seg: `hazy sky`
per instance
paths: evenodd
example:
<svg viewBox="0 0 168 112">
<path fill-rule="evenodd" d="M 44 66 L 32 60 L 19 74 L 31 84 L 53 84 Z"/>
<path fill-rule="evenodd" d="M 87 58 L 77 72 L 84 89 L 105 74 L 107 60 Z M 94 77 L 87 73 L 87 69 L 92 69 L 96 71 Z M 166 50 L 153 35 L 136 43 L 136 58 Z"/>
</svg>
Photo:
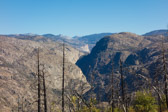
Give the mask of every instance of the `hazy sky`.
<svg viewBox="0 0 168 112">
<path fill-rule="evenodd" d="M 142 34 L 154 30 L 162 29 L 166 29 L 168 22 L 168 0 L 0 0 L 0 34 L 27 33 L 43 34 L 47 33 L 58 34 L 62 34 L 70 36 L 79 35 L 79 36 L 96 33 L 109 32 L 115 33 L 116 32 L 124 32 L 122 31 L 133 32 L 138 34 Z"/>
</svg>

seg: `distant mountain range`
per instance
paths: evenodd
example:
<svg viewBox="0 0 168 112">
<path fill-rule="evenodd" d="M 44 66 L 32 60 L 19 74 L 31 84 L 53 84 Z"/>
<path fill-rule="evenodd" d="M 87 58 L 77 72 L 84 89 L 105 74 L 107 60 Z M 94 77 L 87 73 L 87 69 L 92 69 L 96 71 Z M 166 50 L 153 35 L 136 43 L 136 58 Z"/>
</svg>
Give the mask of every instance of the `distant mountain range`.
<svg viewBox="0 0 168 112">
<path fill-rule="evenodd" d="M 100 40 L 102 38 L 109 35 L 111 35 L 114 33 L 102 33 L 98 34 L 93 34 L 85 36 L 79 37 L 76 36 L 71 38 L 67 36 L 59 35 L 47 34 L 41 35 L 45 37 L 46 37 L 55 41 L 63 41 L 68 44 L 82 51 L 89 52 L 90 52 L 91 49 L 95 46 L 96 42 Z"/>
<path fill-rule="evenodd" d="M 77 38 L 77 40 L 86 44 L 88 44 L 89 48 L 90 51 L 100 39 L 106 36 L 112 35 L 114 33 L 100 33 L 98 34 L 93 34 L 85 36 L 83 36 L 79 38 Z"/>
<path fill-rule="evenodd" d="M 168 30 L 154 30 L 156 31 L 152 31 L 145 34 L 142 36 L 152 36 L 161 35 L 168 36 Z"/>
<path fill-rule="evenodd" d="M 114 33 L 105 33 L 95 34 L 79 37 L 76 36 L 71 38 L 71 37 L 66 36 L 59 34 L 61 35 L 47 34 L 40 35 L 28 33 L 26 34 L 16 34 L 6 35 L 4 36 L 12 37 L 20 39 L 29 40 L 44 41 L 50 41 L 48 40 L 59 42 L 64 42 L 69 45 L 70 45 L 75 48 L 83 52 L 90 52 L 91 50 L 95 45 L 97 41 L 98 41 L 105 36 L 107 36 L 112 34 Z"/>
<path fill-rule="evenodd" d="M 20 39 L 31 40 L 44 41 L 48 41 L 50 40 L 58 42 L 63 42 L 63 40 L 66 44 L 70 45 L 75 48 L 81 51 L 86 52 L 90 52 L 97 42 L 102 38 L 106 36 L 112 35 L 116 33 L 102 33 L 94 34 L 78 37 L 79 36 L 71 37 L 63 35 L 59 34 L 61 35 L 47 34 L 40 35 L 28 33 L 26 34 L 17 34 L 7 35 L 5 36 L 18 38 Z M 168 30 L 154 30 L 156 31 L 152 31 L 145 34 L 142 36 L 152 36 L 161 35 L 168 36 L 167 31 Z"/>
</svg>

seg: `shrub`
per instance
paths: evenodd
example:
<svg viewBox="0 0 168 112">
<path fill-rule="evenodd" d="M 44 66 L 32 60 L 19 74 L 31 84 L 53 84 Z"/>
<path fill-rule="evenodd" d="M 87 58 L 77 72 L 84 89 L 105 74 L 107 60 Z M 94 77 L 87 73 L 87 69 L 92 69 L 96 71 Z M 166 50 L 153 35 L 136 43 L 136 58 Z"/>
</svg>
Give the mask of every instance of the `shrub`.
<svg viewBox="0 0 168 112">
<path fill-rule="evenodd" d="M 133 106 L 134 106 L 135 111 L 138 112 L 157 112 L 157 107 L 155 98 L 153 97 L 151 93 L 143 92 L 137 92 L 136 95 Z"/>
</svg>

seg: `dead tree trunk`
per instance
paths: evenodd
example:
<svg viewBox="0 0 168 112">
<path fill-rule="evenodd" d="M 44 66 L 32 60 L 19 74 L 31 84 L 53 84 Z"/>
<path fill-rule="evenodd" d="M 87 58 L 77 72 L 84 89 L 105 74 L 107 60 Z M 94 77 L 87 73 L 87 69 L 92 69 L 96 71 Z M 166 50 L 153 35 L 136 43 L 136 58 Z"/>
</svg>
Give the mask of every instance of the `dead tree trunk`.
<svg viewBox="0 0 168 112">
<path fill-rule="evenodd" d="M 123 110 L 126 112 L 127 109 L 125 107 L 125 93 L 124 89 L 125 85 L 124 87 L 124 82 L 123 69 L 123 64 L 121 60 L 120 61 L 120 68 L 121 80 L 120 78 L 121 84 L 121 94 L 122 100 Z"/>
<path fill-rule="evenodd" d="M 158 100 L 159 108 L 159 112 L 162 112 L 161 100 L 159 94 L 158 95 Z"/>
<path fill-rule="evenodd" d="M 24 112 L 24 103 L 23 105 L 24 101 L 24 97 L 22 95 L 22 101 L 21 108 L 22 112 Z"/>
<path fill-rule="evenodd" d="M 83 95 L 80 95 L 76 90 L 72 91 L 74 92 L 76 96 L 80 98 L 85 105 L 90 109 L 91 108 L 91 104 L 86 102 L 86 100 L 81 96 Z"/>
<path fill-rule="evenodd" d="M 18 103 L 17 101 L 18 105 L 18 112 L 19 112 L 20 108 L 20 98 L 18 94 Z"/>
<path fill-rule="evenodd" d="M 111 87 L 112 85 L 111 90 L 111 97 L 112 105 L 111 103 L 112 112 L 114 112 L 114 68 L 112 63 L 112 69 L 111 82 Z"/>
<path fill-rule="evenodd" d="M 161 68 L 157 68 L 156 72 L 154 76 L 154 80 L 156 80 L 152 82 L 155 83 L 156 87 L 156 90 L 159 91 L 155 93 L 157 93 L 157 99 L 159 107 L 158 108 L 158 112 L 162 112 L 162 103 L 161 99 L 162 99 L 160 94 L 159 93 L 161 90 L 160 91 L 159 80 L 160 75 L 159 70 Z M 151 83 L 151 85 L 152 85 L 152 84 Z"/>
<path fill-rule="evenodd" d="M 62 112 L 64 112 L 64 82 L 65 68 L 65 64 L 64 66 L 65 62 L 65 44 L 63 42 L 63 61 L 62 74 Z"/>
<path fill-rule="evenodd" d="M 47 112 L 47 98 L 46 87 L 46 83 L 45 78 L 44 67 L 42 72 L 43 78 L 42 76 L 43 80 L 43 87 L 44 91 L 43 89 L 44 93 L 44 95 L 43 93 L 44 97 L 44 112 Z"/>
<path fill-rule="evenodd" d="M 40 62 L 39 57 L 39 49 L 38 47 L 37 54 L 37 68 L 38 82 L 38 112 L 41 112 L 41 90 L 40 81 L 41 83 L 40 78 L 40 64 L 39 60 Z"/>
<path fill-rule="evenodd" d="M 124 104 L 125 98 L 124 87 L 124 83 L 123 70 L 122 61 L 120 59 L 120 68 L 121 80 L 121 89 L 122 101 Z"/>
<path fill-rule="evenodd" d="M 162 56 L 163 63 L 163 67 L 164 77 L 164 84 L 165 84 L 164 88 L 166 99 L 166 105 L 168 110 L 168 88 L 167 75 L 166 62 L 165 52 L 163 40 L 163 36 L 162 38 L 162 54 L 163 58 Z"/>
</svg>

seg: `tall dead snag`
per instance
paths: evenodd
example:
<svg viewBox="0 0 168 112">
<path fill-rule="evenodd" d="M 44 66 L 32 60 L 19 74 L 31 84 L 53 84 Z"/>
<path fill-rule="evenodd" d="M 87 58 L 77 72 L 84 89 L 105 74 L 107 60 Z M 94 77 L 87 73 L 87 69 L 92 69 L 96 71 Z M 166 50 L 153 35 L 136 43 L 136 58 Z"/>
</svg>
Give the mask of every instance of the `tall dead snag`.
<svg viewBox="0 0 168 112">
<path fill-rule="evenodd" d="M 42 73 L 43 83 L 43 87 L 44 91 L 43 89 L 44 93 L 43 96 L 44 94 L 44 112 L 47 112 L 47 99 L 46 86 L 45 74 L 44 69 L 44 65 L 43 68 Z"/>
<path fill-rule="evenodd" d="M 163 35 L 162 37 L 162 55 L 163 67 L 164 79 L 164 83 L 165 87 L 164 85 L 164 90 L 166 98 L 166 104 L 168 110 L 168 88 L 167 75 L 166 63 L 165 50 L 163 40 Z"/>
<path fill-rule="evenodd" d="M 38 112 L 41 112 L 41 89 L 40 82 L 41 84 L 40 77 L 40 65 L 39 52 L 39 47 L 37 50 L 37 68 L 38 82 Z"/>
<path fill-rule="evenodd" d="M 153 87 L 152 88 L 157 88 L 153 90 L 155 90 L 157 94 L 158 108 L 158 112 L 162 112 L 162 98 L 160 92 L 161 94 L 160 84 L 160 80 L 159 82 L 160 77 L 160 73 L 161 74 L 159 69 L 161 68 L 160 67 L 156 68 L 156 70 L 153 80 L 154 78 L 154 81 L 149 83 L 152 83 L 149 85 L 152 85 Z M 152 84 L 153 83 L 153 85 Z M 154 86 L 155 85 L 155 87 Z"/>
<path fill-rule="evenodd" d="M 121 86 L 121 91 L 122 103 L 124 111 L 125 112 L 127 112 L 127 109 L 125 107 L 125 93 L 124 89 L 125 85 L 124 87 L 124 82 L 123 69 L 123 64 L 121 60 L 120 61 L 120 70 L 121 80 L 120 78 Z"/>
<path fill-rule="evenodd" d="M 113 62 L 112 64 L 112 68 L 111 81 L 111 101 L 112 103 L 111 104 L 112 112 L 114 112 L 114 71 Z"/>
<path fill-rule="evenodd" d="M 93 98 L 94 88 L 94 82 L 93 84 L 94 77 L 92 73 L 91 74 L 91 80 L 90 78 L 91 82 L 91 104 L 93 102 Z M 94 71 L 93 72 L 94 74 Z"/>
<path fill-rule="evenodd" d="M 64 82 L 65 68 L 65 44 L 63 42 L 63 61 L 62 74 L 62 112 L 64 112 Z"/>
<path fill-rule="evenodd" d="M 80 95 L 76 90 L 72 91 L 74 92 L 76 96 L 80 98 L 82 101 L 87 107 L 88 108 L 92 111 L 91 108 L 91 104 L 86 102 L 86 100 L 81 96 L 83 95 Z"/>
<path fill-rule="evenodd" d="M 18 110 L 17 111 L 19 112 L 20 108 L 20 98 L 18 94 L 18 103 L 17 101 L 18 105 Z"/>
</svg>

